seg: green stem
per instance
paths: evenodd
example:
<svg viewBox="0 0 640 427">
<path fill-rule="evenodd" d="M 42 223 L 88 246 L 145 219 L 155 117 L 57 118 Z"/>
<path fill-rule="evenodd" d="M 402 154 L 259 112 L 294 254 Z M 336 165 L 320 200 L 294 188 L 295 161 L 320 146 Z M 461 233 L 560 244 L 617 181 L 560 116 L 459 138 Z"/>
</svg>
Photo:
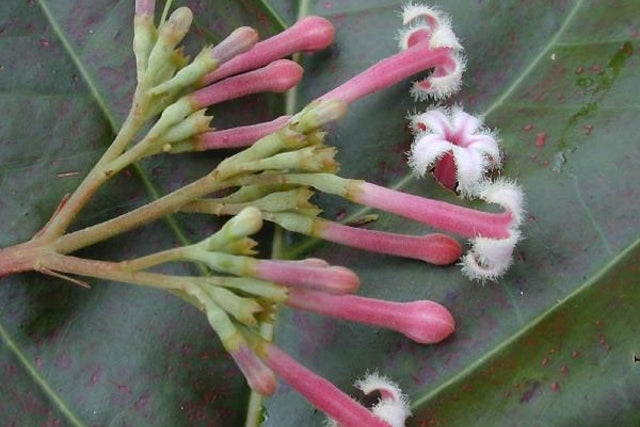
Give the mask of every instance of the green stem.
<svg viewBox="0 0 640 427">
<path fill-rule="evenodd" d="M 175 261 L 183 258 L 183 247 L 178 247 L 137 258 L 132 260 L 124 261 L 122 263 L 123 268 L 128 271 L 139 271 L 168 262 Z"/>
<path fill-rule="evenodd" d="M 179 211 L 181 207 L 190 202 L 211 193 L 235 185 L 230 181 L 220 181 L 215 171 L 193 182 L 146 205 L 107 221 L 78 231 L 61 236 L 51 244 L 54 251 L 61 253 L 69 253 L 154 221 L 161 218 Z"/>
<path fill-rule="evenodd" d="M 131 109 L 122 127 L 109 147 L 66 202 L 55 212 L 54 216 L 40 233 L 39 237 L 46 241 L 50 241 L 64 234 L 66 230 L 77 215 L 95 193 L 113 174 L 108 172 L 104 167 L 120 156 L 136 135 L 145 122 L 142 112 L 147 108 L 141 91 L 138 87 L 135 94 Z"/>
<path fill-rule="evenodd" d="M 43 268 L 62 273 L 72 274 L 103 279 L 137 285 L 175 291 L 183 292 L 191 282 L 189 278 L 156 273 L 129 271 L 123 268 L 123 263 L 118 263 L 103 261 L 86 259 L 65 255 L 54 252 L 49 252 L 42 255 L 38 260 L 38 268 Z"/>
</svg>

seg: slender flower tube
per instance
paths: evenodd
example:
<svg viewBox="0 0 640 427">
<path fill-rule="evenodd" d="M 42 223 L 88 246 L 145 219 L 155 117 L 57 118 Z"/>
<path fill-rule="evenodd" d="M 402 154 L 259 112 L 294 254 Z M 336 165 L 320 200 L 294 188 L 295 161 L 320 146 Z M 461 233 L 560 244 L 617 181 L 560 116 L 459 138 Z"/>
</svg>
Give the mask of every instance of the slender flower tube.
<svg viewBox="0 0 640 427">
<path fill-rule="evenodd" d="M 326 315 L 343 319 L 382 327 L 400 332 L 414 341 L 423 344 L 437 343 L 443 340 L 453 333 L 455 326 L 455 321 L 448 310 L 436 302 L 425 300 L 403 303 L 380 300 L 353 295 L 332 295 L 324 293 L 299 289 L 291 289 L 285 304 L 291 307 L 315 312 Z"/>
<path fill-rule="evenodd" d="M 155 0 L 135 0 L 135 15 L 138 16 L 145 15 L 149 15 L 153 16 L 155 9 Z"/>
<path fill-rule="evenodd" d="M 297 84 L 302 77 L 303 69 L 296 63 L 289 60 L 277 60 L 262 68 L 232 77 L 198 90 L 188 96 L 194 110 L 232 99 L 261 92 L 284 92 Z"/>
<path fill-rule="evenodd" d="M 432 233 L 421 236 L 416 236 L 385 232 L 343 225 L 332 221 L 291 213 L 277 213 L 263 212 L 264 218 L 277 224 L 288 230 L 320 238 L 329 241 L 373 252 L 382 253 L 420 260 L 437 265 L 448 265 L 459 259 L 462 250 L 460 244 L 450 236 L 438 233 Z"/>
<path fill-rule="evenodd" d="M 419 100 L 431 97 L 438 99 L 445 98 L 458 90 L 461 85 L 461 77 L 464 70 L 464 60 L 460 54 L 462 49 L 448 23 L 438 15 L 429 15 L 426 10 L 416 11 L 415 6 L 405 7 L 404 20 L 405 26 L 420 17 L 426 18 L 429 23 L 418 28 L 414 26 L 400 35 L 401 52 L 384 59 L 323 96 L 319 100 L 338 99 L 350 104 L 360 98 L 382 89 L 393 85 L 413 75 L 431 68 L 434 70 L 429 77 L 414 83 L 410 93 Z"/>
<path fill-rule="evenodd" d="M 449 48 L 433 48 L 426 42 L 422 42 L 382 60 L 336 88 L 318 98 L 320 101 L 333 100 L 340 100 L 349 104 L 359 99 L 375 92 L 394 85 L 407 78 L 430 68 L 439 67 L 451 68 L 455 63 Z"/>
<path fill-rule="evenodd" d="M 463 259 L 463 273 L 473 279 L 482 280 L 486 279 L 493 280 L 501 276 L 511 264 L 511 254 L 515 245 L 520 238 L 518 228 L 522 222 L 524 197 L 519 185 L 505 180 L 486 181 L 474 191 L 474 195 L 487 202 L 501 205 L 505 210 L 500 213 L 485 212 L 405 193 L 362 181 L 345 179 L 334 175 L 324 174 L 293 174 L 280 177 L 278 182 L 292 184 L 307 185 L 329 194 L 336 194 L 354 202 L 396 214 L 440 229 L 449 231 L 471 239 L 472 249 Z"/>
<path fill-rule="evenodd" d="M 273 372 L 253 351 L 246 342 L 242 342 L 236 348 L 229 351 L 229 353 L 245 377 L 251 389 L 264 396 L 269 396 L 273 394 L 277 387 L 277 381 Z"/>
<path fill-rule="evenodd" d="M 291 286 L 300 286 L 310 289 L 314 289 L 330 293 L 341 294 L 353 292 L 357 290 L 359 286 L 359 278 L 352 270 L 339 266 L 319 266 L 298 261 L 258 260 L 253 267 L 252 276 L 257 278 Z"/>
<path fill-rule="evenodd" d="M 495 238 L 507 238 L 510 234 L 510 228 L 516 218 L 509 210 L 499 213 L 484 212 L 440 201 L 409 194 L 394 190 L 364 181 L 347 179 L 327 174 L 298 174 L 284 176 L 284 182 L 311 186 L 326 193 L 338 195 L 357 203 L 379 209 L 405 217 L 439 229 L 450 231 L 464 237 L 485 236 Z"/>
<path fill-rule="evenodd" d="M 465 112 L 459 106 L 452 109 L 440 108 L 429 110 L 424 113 L 416 115 L 411 119 L 411 126 L 416 136 L 411 148 L 408 163 L 417 175 L 423 176 L 426 171 L 432 169 L 435 179 L 448 189 L 460 191 L 463 195 L 468 196 L 473 194 L 477 186 L 482 184 L 488 171 L 499 168 L 501 164 L 501 154 L 495 134 L 482 126 L 481 120 Z"/>
<path fill-rule="evenodd" d="M 333 25 L 326 19 L 315 16 L 309 16 L 299 21 L 286 30 L 266 40 L 259 42 L 249 51 L 235 57 L 204 77 L 199 86 L 204 86 L 236 74 L 261 67 L 277 59 L 283 58 L 295 52 L 302 51 L 310 52 L 325 49 L 333 40 L 335 31 Z"/>
<path fill-rule="evenodd" d="M 351 398 L 326 379 L 304 367 L 272 343 L 262 342 L 256 350 L 256 352 L 274 372 L 304 397 L 313 405 L 333 419 L 343 427 L 391 427 L 387 423 Z"/>
<path fill-rule="evenodd" d="M 288 123 L 290 116 L 285 115 L 268 122 L 226 129 L 200 133 L 195 135 L 190 139 L 172 145 L 169 152 L 174 153 L 189 151 L 201 151 L 217 149 L 229 149 L 246 147 L 251 145 L 260 139 L 282 128 Z"/>
<path fill-rule="evenodd" d="M 319 290 L 324 292 L 340 294 L 354 292 L 359 286 L 359 278 L 354 272 L 344 267 L 336 266 L 324 266 L 311 265 L 303 261 L 290 261 L 264 260 L 218 252 L 207 252 L 196 245 L 180 248 L 175 258 L 205 263 L 209 267 L 217 271 L 274 282 L 284 285 Z"/>
</svg>

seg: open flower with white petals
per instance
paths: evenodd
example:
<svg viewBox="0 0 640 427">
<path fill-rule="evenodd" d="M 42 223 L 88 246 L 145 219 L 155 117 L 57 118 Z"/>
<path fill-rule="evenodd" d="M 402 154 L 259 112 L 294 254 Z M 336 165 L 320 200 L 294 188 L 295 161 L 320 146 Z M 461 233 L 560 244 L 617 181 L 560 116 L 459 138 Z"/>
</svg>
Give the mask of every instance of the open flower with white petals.
<svg viewBox="0 0 640 427">
<path fill-rule="evenodd" d="M 431 169 L 436 180 L 444 186 L 452 190 L 458 191 L 464 195 L 470 195 L 474 193 L 476 187 L 484 182 L 486 173 L 501 166 L 501 156 L 497 138 L 494 132 L 484 127 L 480 119 L 465 112 L 459 106 L 450 109 L 438 108 L 429 110 L 421 114 L 416 115 L 411 118 L 411 127 L 416 136 L 410 151 L 408 162 L 417 175 L 422 176 Z"/>
</svg>

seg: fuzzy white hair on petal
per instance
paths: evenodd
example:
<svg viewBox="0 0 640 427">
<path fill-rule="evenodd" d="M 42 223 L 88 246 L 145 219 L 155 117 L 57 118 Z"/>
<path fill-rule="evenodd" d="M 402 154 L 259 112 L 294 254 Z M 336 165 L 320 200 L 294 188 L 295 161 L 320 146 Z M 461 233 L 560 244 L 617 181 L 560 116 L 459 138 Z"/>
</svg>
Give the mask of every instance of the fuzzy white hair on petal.
<svg viewBox="0 0 640 427">
<path fill-rule="evenodd" d="M 449 19 L 446 14 L 435 8 L 428 6 L 410 3 L 403 7 L 402 15 L 403 21 L 403 25 L 406 25 L 418 18 L 422 18 L 426 20 L 429 25 L 433 28 L 439 25 L 447 24 Z"/>
<path fill-rule="evenodd" d="M 355 382 L 354 386 L 366 394 L 370 394 L 377 391 L 381 396 L 380 402 L 372 407 L 372 412 L 377 416 L 385 421 L 392 427 L 404 427 L 406 418 L 411 415 L 408 399 L 395 382 L 386 377 L 375 372 L 367 374 L 361 379 Z"/>
<path fill-rule="evenodd" d="M 492 182 L 487 182 L 478 189 L 476 196 L 490 203 L 498 204 L 502 206 L 511 213 L 513 220 L 512 228 L 517 228 L 522 222 L 524 215 L 524 194 L 520 186 L 513 181 L 505 179 L 499 179 Z"/>
<path fill-rule="evenodd" d="M 462 272 L 468 277 L 473 280 L 477 280 L 482 282 L 486 280 L 497 280 L 508 270 L 512 263 L 512 254 L 516 244 L 520 239 L 521 235 L 519 231 L 513 230 L 510 236 L 504 239 L 495 239 L 480 237 L 470 240 L 472 247 L 462 259 Z"/>
<path fill-rule="evenodd" d="M 359 379 L 354 383 L 354 387 L 360 390 L 366 395 L 379 391 L 381 397 L 379 402 L 370 409 L 376 416 L 390 425 L 390 427 L 405 427 L 405 421 L 411 414 L 409 407 L 410 402 L 407 397 L 401 390 L 398 385 L 387 377 L 376 372 L 365 374 L 364 378 Z M 334 420 L 330 418 L 325 420 L 324 427 L 342 427 Z"/>
<path fill-rule="evenodd" d="M 462 86 L 462 76 L 466 66 L 466 61 L 461 55 L 457 55 L 455 68 L 452 70 L 446 70 L 446 73 L 443 73 L 437 69 L 434 74 L 420 81 L 414 82 L 410 90 L 410 95 L 417 101 L 424 101 L 430 99 L 434 99 L 438 100 L 447 98 L 458 91 Z"/>
<path fill-rule="evenodd" d="M 453 30 L 449 24 L 440 26 L 437 30 L 433 32 L 430 42 L 431 47 L 436 48 L 442 47 L 445 48 L 450 48 L 456 51 L 464 50 Z"/>
<path fill-rule="evenodd" d="M 425 135 L 421 138 L 417 138 L 412 145 L 408 160 L 408 164 L 417 176 L 423 177 L 432 165 L 453 148 L 452 144 L 441 138 L 437 135 Z"/>
</svg>

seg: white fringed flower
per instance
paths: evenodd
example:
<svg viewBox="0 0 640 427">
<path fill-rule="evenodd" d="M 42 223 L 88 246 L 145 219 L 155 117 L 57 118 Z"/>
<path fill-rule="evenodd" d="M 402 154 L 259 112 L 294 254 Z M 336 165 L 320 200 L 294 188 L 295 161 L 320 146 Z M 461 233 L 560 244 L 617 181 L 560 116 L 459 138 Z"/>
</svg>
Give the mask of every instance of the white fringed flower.
<svg viewBox="0 0 640 427">
<path fill-rule="evenodd" d="M 371 410 L 377 417 L 388 423 L 390 427 L 404 427 L 406 419 L 412 414 L 409 408 L 409 400 L 396 383 L 386 377 L 375 372 L 370 374 L 366 374 L 363 378 L 358 380 L 354 383 L 354 387 L 360 390 L 366 395 L 379 391 L 381 397 L 379 402 L 374 405 Z M 340 427 L 340 425 L 333 420 L 327 420 L 326 427 Z"/>
<path fill-rule="evenodd" d="M 449 17 L 434 8 L 421 5 L 409 4 L 404 7 L 402 15 L 404 28 L 400 31 L 398 36 L 400 50 L 408 49 L 420 42 L 428 42 L 431 49 L 445 48 L 449 50 L 449 54 L 442 63 L 435 67 L 431 75 L 423 80 L 415 82 L 412 87 L 410 93 L 415 99 L 420 101 L 430 98 L 440 99 L 448 97 L 460 89 L 462 82 L 462 77 L 465 67 L 465 60 L 461 53 L 463 49 L 451 27 Z"/>
<path fill-rule="evenodd" d="M 451 27 L 450 18 L 445 14 L 436 9 L 429 6 L 409 4 L 403 8 L 402 16 L 403 20 L 403 26 L 408 26 L 408 28 L 402 29 L 399 34 L 399 47 L 403 50 L 422 40 L 428 39 L 430 44 L 433 48 L 444 47 L 451 48 L 456 51 L 460 51 L 463 49 Z"/>
<path fill-rule="evenodd" d="M 460 192 L 464 195 L 470 195 L 476 191 L 476 187 L 484 182 L 486 173 L 493 169 L 499 168 L 501 164 L 501 154 L 495 134 L 483 126 L 481 120 L 465 112 L 459 106 L 451 109 L 437 108 L 415 116 L 411 120 L 411 125 L 416 137 L 409 154 L 408 163 L 417 175 L 422 176 L 431 169 L 436 179 L 446 187 Z"/>
<path fill-rule="evenodd" d="M 521 238 L 521 234 L 518 228 L 522 221 L 524 213 L 523 207 L 524 199 L 522 189 L 513 182 L 501 180 L 491 183 L 487 183 L 478 189 L 476 196 L 488 202 L 499 204 L 511 215 L 511 222 L 508 229 L 509 233 L 507 237 L 499 239 L 479 236 L 470 240 L 471 248 L 461 260 L 463 274 L 474 280 L 495 280 L 502 276 L 512 264 L 512 256 L 516 244 Z"/>
</svg>

